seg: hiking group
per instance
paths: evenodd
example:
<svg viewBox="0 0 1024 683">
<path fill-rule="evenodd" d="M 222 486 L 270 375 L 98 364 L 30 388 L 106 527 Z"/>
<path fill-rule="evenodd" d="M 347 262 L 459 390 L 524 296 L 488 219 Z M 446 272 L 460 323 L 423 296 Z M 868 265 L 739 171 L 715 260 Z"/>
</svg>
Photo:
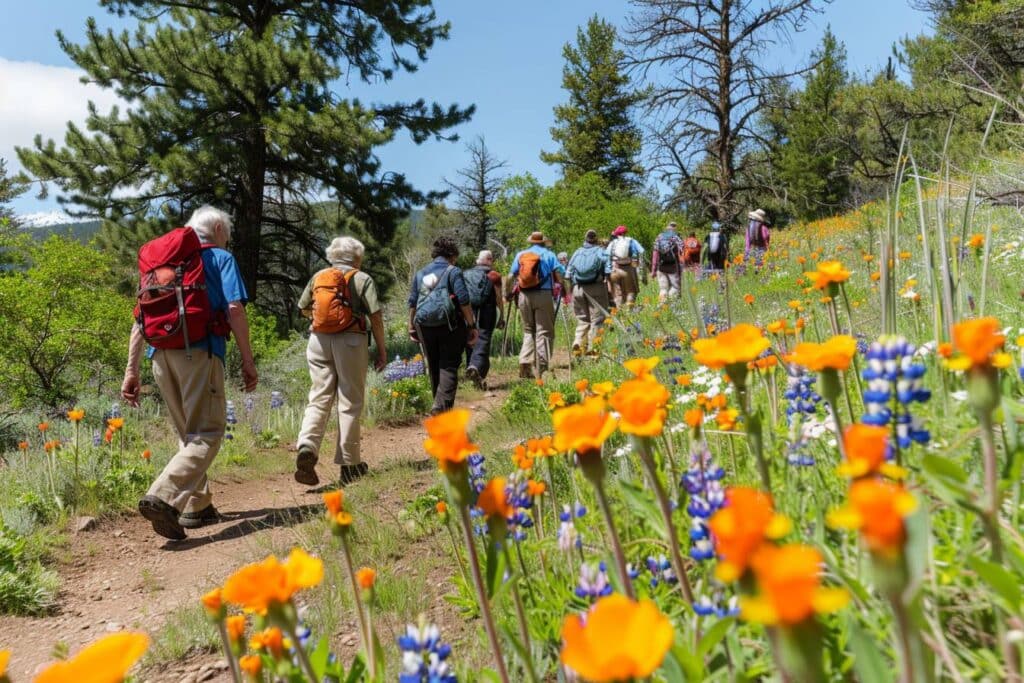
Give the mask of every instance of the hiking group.
<svg viewBox="0 0 1024 683">
<path fill-rule="evenodd" d="M 577 322 L 573 342 L 573 354 L 591 354 L 610 310 L 635 303 L 641 279 L 656 278 L 660 302 L 680 294 L 682 272 L 722 271 L 728 262 L 728 238 L 721 225 L 714 222 L 703 244 L 694 231 L 681 238 L 676 223 L 669 223 L 652 244 L 649 271 L 644 265 L 645 248 L 620 224 L 603 245 L 596 230 L 588 230 L 579 249 L 555 255 L 543 232 L 533 232 L 512 259 L 507 280 L 495 270 L 493 253 L 480 250 L 472 269 L 458 268 L 459 246 L 453 237 L 439 236 L 431 246 L 431 261 L 414 273 L 408 297 L 408 336 L 420 346 L 433 394 L 432 415 L 453 407 L 464 357 L 467 377 L 481 387 L 486 387 L 494 330 L 506 328 L 512 305 L 518 310 L 522 331 L 518 376 L 525 379 L 540 378 L 551 369 L 557 312 L 571 304 Z M 172 540 L 186 539 L 186 528 L 195 529 L 220 521 L 206 475 L 225 437 L 227 418 L 224 371 L 227 340 L 233 333 L 239 351 L 244 391 L 251 392 L 258 384 L 245 307 L 249 297 L 235 260 L 228 250 L 233 223 L 226 212 L 206 205 L 196 210 L 185 225 L 145 243 L 138 254 L 140 284 L 121 395 L 131 406 L 139 406 L 141 357 L 151 359 L 153 376 L 178 439 L 178 448 L 139 503 L 139 510 L 159 535 Z M 316 465 L 332 410 L 339 416 L 334 458 L 342 484 L 348 484 L 369 471 L 360 454 L 362 416 L 370 358 L 369 335 L 375 343 L 374 367 L 379 372 L 388 363 L 382 306 L 373 278 L 361 269 L 366 249 L 358 239 L 337 236 L 324 251 L 329 266 L 312 275 L 296 305 L 310 321 L 306 355 L 311 384 L 298 438 L 294 478 L 309 487 L 319 483 Z M 748 213 L 744 258 L 761 267 L 770 241 L 769 226 L 763 209 Z"/>
</svg>

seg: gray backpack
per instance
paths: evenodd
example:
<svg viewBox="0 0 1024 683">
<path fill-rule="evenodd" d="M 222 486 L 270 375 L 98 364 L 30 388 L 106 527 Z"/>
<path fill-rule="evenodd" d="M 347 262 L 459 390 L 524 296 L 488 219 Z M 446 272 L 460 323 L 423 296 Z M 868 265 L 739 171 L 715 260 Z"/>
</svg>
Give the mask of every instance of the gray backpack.
<svg viewBox="0 0 1024 683">
<path fill-rule="evenodd" d="M 455 305 L 452 296 L 450 279 L 454 266 L 448 266 L 438 278 L 436 284 L 431 288 L 427 288 L 421 280 L 414 318 L 415 323 L 422 327 L 437 327 L 446 326 L 449 330 L 454 328 Z"/>
</svg>

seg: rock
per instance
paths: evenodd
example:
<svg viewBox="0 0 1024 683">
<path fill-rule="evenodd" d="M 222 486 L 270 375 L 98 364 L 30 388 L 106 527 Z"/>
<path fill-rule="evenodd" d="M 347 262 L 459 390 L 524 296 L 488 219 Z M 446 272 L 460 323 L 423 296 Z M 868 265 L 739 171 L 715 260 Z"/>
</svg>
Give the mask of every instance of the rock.
<svg viewBox="0 0 1024 683">
<path fill-rule="evenodd" d="M 98 523 L 96 517 L 86 516 L 75 518 L 75 533 L 80 533 L 92 531 L 96 528 Z"/>
<path fill-rule="evenodd" d="M 113 621 L 108 621 L 105 626 L 105 630 L 109 632 L 116 632 L 122 630 L 122 626 L 119 622 Z"/>
<path fill-rule="evenodd" d="M 347 646 L 352 646 L 356 645 L 357 641 L 357 637 L 353 634 L 348 636 L 343 640 L 343 644 Z"/>
<path fill-rule="evenodd" d="M 215 669 L 219 671 L 224 671 L 228 670 L 229 666 L 228 662 L 222 659 L 218 661 L 211 665 Z"/>
<path fill-rule="evenodd" d="M 86 630 L 90 628 L 91 626 L 89 623 L 85 623 L 80 626 L 81 630 Z"/>
<path fill-rule="evenodd" d="M 123 537 L 125 534 L 124 530 L 118 529 L 113 532 L 113 537 L 118 538 Z"/>
<path fill-rule="evenodd" d="M 181 678 L 179 683 L 197 683 L 197 678 L 195 673 L 186 675 Z"/>
</svg>

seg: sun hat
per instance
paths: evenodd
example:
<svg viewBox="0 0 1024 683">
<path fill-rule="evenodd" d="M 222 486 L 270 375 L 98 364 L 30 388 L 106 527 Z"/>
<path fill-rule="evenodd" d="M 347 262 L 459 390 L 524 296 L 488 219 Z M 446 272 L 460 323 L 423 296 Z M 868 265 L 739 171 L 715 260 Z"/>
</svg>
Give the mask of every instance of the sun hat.
<svg viewBox="0 0 1024 683">
<path fill-rule="evenodd" d="M 628 231 L 627 227 L 623 225 L 619 225 L 613 230 L 612 235 L 615 236 L 621 236 L 626 235 Z"/>
<path fill-rule="evenodd" d="M 541 231 L 536 231 L 531 233 L 531 234 L 527 241 L 531 244 L 545 244 L 547 240 Z"/>
<path fill-rule="evenodd" d="M 758 209 L 748 213 L 748 218 L 762 222 L 766 222 L 766 215 L 764 209 Z"/>
</svg>

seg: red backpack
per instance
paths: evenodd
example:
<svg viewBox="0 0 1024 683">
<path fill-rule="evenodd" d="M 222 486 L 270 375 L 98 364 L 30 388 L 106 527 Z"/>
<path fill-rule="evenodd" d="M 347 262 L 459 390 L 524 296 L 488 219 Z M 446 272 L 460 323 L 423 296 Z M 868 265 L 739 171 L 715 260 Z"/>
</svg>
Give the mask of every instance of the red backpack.
<svg viewBox="0 0 1024 683">
<path fill-rule="evenodd" d="M 206 289 L 206 281 L 202 257 L 203 249 L 214 245 L 202 245 L 193 228 L 185 227 L 175 229 L 146 243 L 140 248 L 138 258 L 140 284 L 134 313 L 146 342 L 156 349 L 185 349 L 190 353 L 191 346 L 211 334 L 226 336 L 230 332 L 223 312 L 213 312 Z"/>
</svg>

